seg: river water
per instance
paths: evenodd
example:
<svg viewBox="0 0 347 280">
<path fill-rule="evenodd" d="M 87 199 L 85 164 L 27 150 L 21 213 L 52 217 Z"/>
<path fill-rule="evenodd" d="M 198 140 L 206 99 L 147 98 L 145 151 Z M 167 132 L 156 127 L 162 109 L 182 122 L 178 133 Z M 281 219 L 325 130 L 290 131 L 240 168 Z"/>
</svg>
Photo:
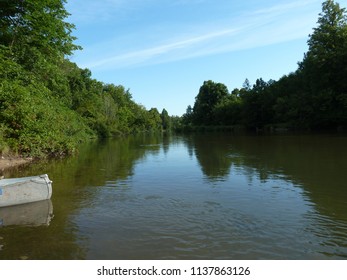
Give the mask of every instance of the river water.
<svg viewBox="0 0 347 280">
<path fill-rule="evenodd" d="M 347 259 L 347 137 L 342 135 L 251 135 L 215 134 L 207 133 L 186 135 L 142 135 L 116 139 L 86 145 L 81 148 L 78 156 L 66 159 L 34 164 L 17 170 L 6 171 L 5 177 L 29 176 L 46 172 L 53 181 L 53 195 L 51 200 L 32 204 L 0 209 L 0 259 L 225 259 Z"/>
</svg>

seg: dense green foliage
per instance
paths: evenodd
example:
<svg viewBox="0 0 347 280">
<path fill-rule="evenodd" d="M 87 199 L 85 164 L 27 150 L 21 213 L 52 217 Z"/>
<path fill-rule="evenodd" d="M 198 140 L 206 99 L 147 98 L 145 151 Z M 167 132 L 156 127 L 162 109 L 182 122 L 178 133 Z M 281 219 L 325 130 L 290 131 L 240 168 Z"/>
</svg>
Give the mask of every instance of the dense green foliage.
<svg viewBox="0 0 347 280">
<path fill-rule="evenodd" d="M 241 89 L 235 89 L 229 94 L 225 85 L 208 81 L 201 86 L 193 107 L 188 106 L 187 111 L 182 120 L 186 127 L 213 126 L 232 126 L 241 125 L 248 128 L 257 129 L 269 128 L 314 129 L 337 129 L 346 128 L 347 124 L 347 20 L 346 11 L 332 0 L 327 0 L 322 5 L 322 11 L 319 16 L 318 25 L 310 36 L 308 42 L 309 49 L 296 71 L 276 81 L 271 80 L 267 83 L 261 78 L 251 87 L 247 79 Z"/>
<path fill-rule="evenodd" d="M 45 156 L 58 156 L 71 153 L 76 149 L 78 143 L 92 138 L 144 131 L 161 130 L 163 122 L 166 129 L 169 125 L 168 116 L 166 110 L 161 116 L 155 107 L 148 111 L 142 106 L 133 101 L 130 92 L 123 87 L 110 84 L 105 84 L 92 78 L 89 69 L 81 69 L 75 64 L 68 60 L 68 55 L 81 48 L 73 43 L 75 39 L 71 34 L 74 25 L 64 21 L 69 14 L 64 8 L 65 0 L 0 0 L 0 154 L 13 153 L 40 157 Z"/>
<path fill-rule="evenodd" d="M 346 128 L 347 121 L 347 18 L 345 9 L 340 8 L 339 4 L 332 0 L 323 2 L 317 25 L 310 36 L 308 42 L 309 49 L 296 71 L 285 76 L 277 81 L 258 79 L 252 87 L 247 79 L 242 88 L 229 92 L 225 85 L 205 80 L 196 97 L 194 106 L 188 106 L 186 114 L 181 117 L 170 117 L 165 108 L 160 114 L 156 108 L 147 109 L 134 101 L 130 92 L 121 85 L 105 84 L 92 78 L 90 70 L 81 68 L 69 61 L 68 56 L 81 47 L 74 44 L 75 38 L 71 35 L 74 25 L 65 21 L 69 14 L 64 8 L 65 0 L 0 0 L 0 154 L 14 154 L 37 156 L 58 156 L 73 153 L 79 143 L 94 138 L 145 131 L 171 130 L 181 127 L 246 127 L 254 129 L 273 128 L 315 129 L 320 128 Z"/>
</svg>

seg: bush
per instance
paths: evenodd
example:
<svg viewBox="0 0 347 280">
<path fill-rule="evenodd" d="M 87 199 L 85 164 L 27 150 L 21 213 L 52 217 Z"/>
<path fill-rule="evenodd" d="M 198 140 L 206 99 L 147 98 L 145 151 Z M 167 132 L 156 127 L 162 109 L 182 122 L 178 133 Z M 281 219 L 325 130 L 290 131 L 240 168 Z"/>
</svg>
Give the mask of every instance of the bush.
<svg viewBox="0 0 347 280">
<path fill-rule="evenodd" d="M 26 86 L 22 85 L 18 82 L 3 81 L 0 90 L 0 120 L 2 124 L 2 142 L 8 144 L 12 151 L 25 156 L 41 157 L 48 156 L 60 156 L 73 153 L 78 143 L 93 136 L 92 132 L 84 123 L 81 117 L 75 112 L 70 110 L 54 98 L 50 96 L 50 92 L 43 86 L 38 83 L 34 83 Z"/>
</svg>

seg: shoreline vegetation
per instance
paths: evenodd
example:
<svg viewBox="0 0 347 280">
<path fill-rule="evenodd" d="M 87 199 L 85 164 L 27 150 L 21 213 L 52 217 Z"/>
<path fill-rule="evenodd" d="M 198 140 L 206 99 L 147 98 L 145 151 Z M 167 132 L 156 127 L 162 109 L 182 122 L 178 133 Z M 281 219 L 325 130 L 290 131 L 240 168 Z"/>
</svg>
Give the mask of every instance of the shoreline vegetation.
<svg viewBox="0 0 347 280">
<path fill-rule="evenodd" d="M 36 158 L 63 157 L 76 153 L 79 144 L 96 139 L 126 135 L 135 133 L 173 131 L 177 132 L 212 131 L 247 131 L 262 132 L 313 131 L 320 130 L 341 132 L 347 129 L 347 19 L 346 10 L 333 0 L 323 1 L 317 24 L 308 40 L 309 49 L 295 72 L 285 75 L 277 81 L 271 80 L 266 82 L 260 77 L 252 87 L 247 78 L 241 89 L 236 88 L 230 92 L 225 85 L 208 80 L 201 86 L 193 106 L 188 106 L 184 116 L 172 116 L 164 109 L 160 112 L 155 108 L 147 109 L 133 100 L 130 91 L 121 85 L 107 84 L 93 79 L 90 69 L 81 69 L 67 58 L 82 47 L 74 44 L 76 38 L 71 34 L 75 26 L 65 21 L 69 14 L 64 7 L 66 0 L 23 1 L 17 0 L 0 2 L 0 169 L 29 162 Z"/>
<path fill-rule="evenodd" d="M 322 3 L 322 11 L 319 15 L 317 25 L 309 36 L 308 43 L 308 51 L 304 55 L 303 61 L 299 62 L 297 70 L 287 75 L 282 76 L 278 81 L 273 80 L 265 81 L 260 77 L 252 86 L 247 78 L 241 88 L 236 88 L 230 92 L 224 84 L 209 80 L 204 82 L 200 89 L 193 106 L 188 106 L 186 112 L 182 118 L 183 130 L 200 130 L 204 129 L 213 130 L 217 128 L 240 127 L 254 131 L 327 131 L 336 132 L 347 131 L 347 69 L 346 65 L 347 57 L 347 16 L 345 8 L 341 8 L 337 2 L 329 0 Z"/>
<path fill-rule="evenodd" d="M 0 157 L 9 158 L 35 158 L 64 157 L 75 153 L 80 143 L 87 142 L 96 139 L 148 131 L 157 131 L 168 128 L 169 118 L 168 112 L 164 108 L 160 114 L 156 108 L 147 109 L 133 100 L 130 92 L 121 85 L 107 84 L 92 78 L 92 72 L 88 69 L 81 69 L 76 64 L 69 61 L 68 57 L 81 48 L 73 43 L 76 38 L 71 35 L 74 25 L 65 21 L 69 15 L 64 6 L 66 0 L 30 0 L 22 1 L 1 1 L 0 8 Z"/>
</svg>

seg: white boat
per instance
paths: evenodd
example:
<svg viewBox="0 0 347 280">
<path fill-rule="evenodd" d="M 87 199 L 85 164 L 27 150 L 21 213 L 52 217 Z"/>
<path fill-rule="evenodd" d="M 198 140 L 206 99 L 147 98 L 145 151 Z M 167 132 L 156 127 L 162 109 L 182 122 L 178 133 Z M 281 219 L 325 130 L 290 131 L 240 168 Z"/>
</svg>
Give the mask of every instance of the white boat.
<svg viewBox="0 0 347 280">
<path fill-rule="evenodd" d="M 52 194 L 52 181 L 49 179 L 47 174 L 42 175 L 30 177 L 3 179 L 0 180 L 0 207 L 16 205 L 39 201 L 50 199 Z"/>
</svg>

